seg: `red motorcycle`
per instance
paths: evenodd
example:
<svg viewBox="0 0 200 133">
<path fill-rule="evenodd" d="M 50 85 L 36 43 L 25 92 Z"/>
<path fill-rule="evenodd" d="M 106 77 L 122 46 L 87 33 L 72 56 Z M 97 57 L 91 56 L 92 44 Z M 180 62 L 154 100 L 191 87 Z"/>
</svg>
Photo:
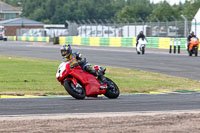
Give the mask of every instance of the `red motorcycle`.
<svg viewBox="0 0 200 133">
<path fill-rule="evenodd" d="M 57 80 L 62 84 L 67 92 L 73 97 L 77 99 L 83 99 L 87 96 L 88 97 L 97 97 L 97 96 L 102 94 L 109 98 L 113 99 L 118 97 L 120 93 L 118 86 L 110 79 L 106 77 L 106 82 L 102 85 L 97 78 L 93 75 L 85 71 L 78 65 L 74 67 L 70 67 L 70 62 L 64 62 L 59 65 L 58 70 L 56 76 Z M 102 67 L 97 66 L 93 66 L 96 71 L 100 71 L 104 73 L 105 75 L 105 69 L 102 69 Z"/>
</svg>

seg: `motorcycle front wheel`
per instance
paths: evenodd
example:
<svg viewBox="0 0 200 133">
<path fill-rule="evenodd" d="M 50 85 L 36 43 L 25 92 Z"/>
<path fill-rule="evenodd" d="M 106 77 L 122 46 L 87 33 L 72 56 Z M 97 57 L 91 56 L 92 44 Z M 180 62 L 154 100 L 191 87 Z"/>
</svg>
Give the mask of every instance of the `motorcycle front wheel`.
<svg viewBox="0 0 200 133">
<path fill-rule="evenodd" d="M 142 54 L 146 53 L 145 52 L 145 47 L 142 47 Z"/>
<path fill-rule="evenodd" d="M 189 56 L 192 56 L 192 50 L 189 50 L 188 52 Z"/>
<path fill-rule="evenodd" d="M 195 51 L 195 56 L 198 56 L 198 48 L 196 48 Z"/>
<path fill-rule="evenodd" d="M 117 85 L 110 79 L 106 77 L 106 79 L 108 83 L 108 87 L 105 94 L 104 95 L 109 98 L 112 99 L 114 99 L 118 97 L 120 93 L 120 91 Z"/>
<path fill-rule="evenodd" d="M 77 88 L 71 80 L 64 80 L 64 87 L 67 92 L 73 97 L 76 99 L 84 99 L 86 95 L 85 89 L 83 88 L 79 88 L 81 87 Z"/>
</svg>

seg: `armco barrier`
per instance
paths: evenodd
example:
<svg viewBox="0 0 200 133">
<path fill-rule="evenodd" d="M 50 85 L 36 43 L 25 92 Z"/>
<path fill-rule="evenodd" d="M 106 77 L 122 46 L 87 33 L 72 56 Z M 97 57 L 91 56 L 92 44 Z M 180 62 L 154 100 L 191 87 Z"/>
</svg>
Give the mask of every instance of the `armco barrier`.
<svg viewBox="0 0 200 133">
<path fill-rule="evenodd" d="M 14 41 L 16 41 L 16 36 L 7 36 L 7 40 Z"/>
<path fill-rule="evenodd" d="M 50 42 L 50 38 L 48 37 L 37 37 L 23 36 L 8 36 L 8 40 L 10 40 L 17 41 L 15 40 L 22 41 L 29 41 L 42 42 Z"/>
<path fill-rule="evenodd" d="M 102 37 L 101 39 L 100 37 L 100 46 L 109 46 L 110 42 L 109 38 Z"/>
<path fill-rule="evenodd" d="M 60 45 L 67 44 L 77 45 L 90 46 L 102 46 L 119 47 L 135 47 L 136 41 L 136 37 L 59 37 L 59 43 Z M 167 38 L 151 37 L 147 37 L 148 42 L 146 46 L 148 48 L 154 48 L 165 49 L 169 49 L 170 45 L 170 41 L 172 40 L 174 46 L 175 43 L 174 38 Z M 180 45 L 181 49 L 185 49 L 186 38 L 178 38 L 175 40 L 177 40 L 176 44 L 178 44 L 178 41 L 180 41 Z"/>
<path fill-rule="evenodd" d="M 124 47 L 135 47 L 136 41 L 136 37 L 82 37 L 74 36 L 76 37 L 69 36 L 67 37 L 59 37 L 59 43 L 60 45 L 67 44 L 77 45 L 90 46 L 97 46 Z M 174 48 L 174 44 L 178 45 L 178 41 L 180 41 L 180 49 L 186 49 L 185 47 L 185 43 L 187 42 L 186 38 L 176 38 L 178 39 L 171 38 L 167 38 L 151 37 L 147 37 L 148 42 L 146 46 L 148 48 L 154 48 L 165 49 L 169 49 L 170 47 L 170 42 L 172 42 L 172 49 Z M 15 36 L 7 36 L 8 40 L 12 40 L 13 41 L 17 40 L 22 41 L 27 41 L 44 42 L 50 42 L 50 38 L 48 37 L 37 37 Z"/>
<path fill-rule="evenodd" d="M 151 37 L 147 37 L 148 42 L 146 46 L 148 48 L 158 48 L 159 44 L 159 38 Z"/>
<path fill-rule="evenodd" d="M 100 46 L 100 38 L 96 37 L 91 37 L 90 40 L 88 38 L 89 42 L 89 45 L 92 46 Z"/>
<path fill-rule="evenodd" d="M 136 38 L 121 38 L 121 46 L 124 47 L 134 47 L 134 46 L 136 43 Z"/>
<path fill-rule="evenodd" d="M 171 38 L 159 38 L 158 41 L 158 45 L 159 43 L 158 48 L 163 49 L 169 49 L 170 39 Z"/>
</svg>

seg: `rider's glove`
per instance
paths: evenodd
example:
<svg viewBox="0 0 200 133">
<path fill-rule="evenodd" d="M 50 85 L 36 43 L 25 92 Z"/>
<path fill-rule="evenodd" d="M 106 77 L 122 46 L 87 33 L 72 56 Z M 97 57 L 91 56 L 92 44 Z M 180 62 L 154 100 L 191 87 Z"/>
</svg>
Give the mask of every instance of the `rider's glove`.
<svg viewBox="0 0 200 133">
<path fill-rule="evenodd" d="M 74 69 L 74 65 L 70 65 L 71 70 L 73 67 Z"/>
</svg>

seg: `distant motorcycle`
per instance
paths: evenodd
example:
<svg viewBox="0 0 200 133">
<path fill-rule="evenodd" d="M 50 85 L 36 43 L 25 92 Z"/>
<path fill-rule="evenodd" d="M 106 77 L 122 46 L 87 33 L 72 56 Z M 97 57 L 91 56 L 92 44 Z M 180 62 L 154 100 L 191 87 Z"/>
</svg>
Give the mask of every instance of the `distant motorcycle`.
<svg viewBox="0 0 200 133">
<path fill-rule="evenodd" d="M 146 39 L 142 38 L 141 37 L 138 41 L 138 44 L 136 48 L 137 54 L 141 54 L 139 53 L 145 54 L 145 47 L 147 43 Z"/>
<path fill-rule="evenodd" d="M 118 86 L 110 79 L 106 77 L 106 82 L 102 85 L 97 78 L 93 75 L 85 71 L 78 65 L 74 67 L 70 67 L 70 62 L 64 62 L 59 65 L 58 70 L 56 76 L 57 80 L 62 84 L 67 92 L 73 97 L 77 99 L 84 99 L 86 96 L 91 97 L 96 97 L 99 95 L 104 94 L 105 96 L 109 98 L 114 99 L 118 97 L 120 93 Z M 99 66 L 94 66 L 94 68 L 95 70 L 103 73 L 104 75 L 106 70 Z"/>
<path fill-rule="evenodd" d="M 194 54 L 196 56 L 198 56 L 198 51 L 199 41 L 197 37 L 192 37 L 194 38 L 191 38 L 189 47 L 188 52 L 189 56 L 192 56 Z"/>
</svg>

